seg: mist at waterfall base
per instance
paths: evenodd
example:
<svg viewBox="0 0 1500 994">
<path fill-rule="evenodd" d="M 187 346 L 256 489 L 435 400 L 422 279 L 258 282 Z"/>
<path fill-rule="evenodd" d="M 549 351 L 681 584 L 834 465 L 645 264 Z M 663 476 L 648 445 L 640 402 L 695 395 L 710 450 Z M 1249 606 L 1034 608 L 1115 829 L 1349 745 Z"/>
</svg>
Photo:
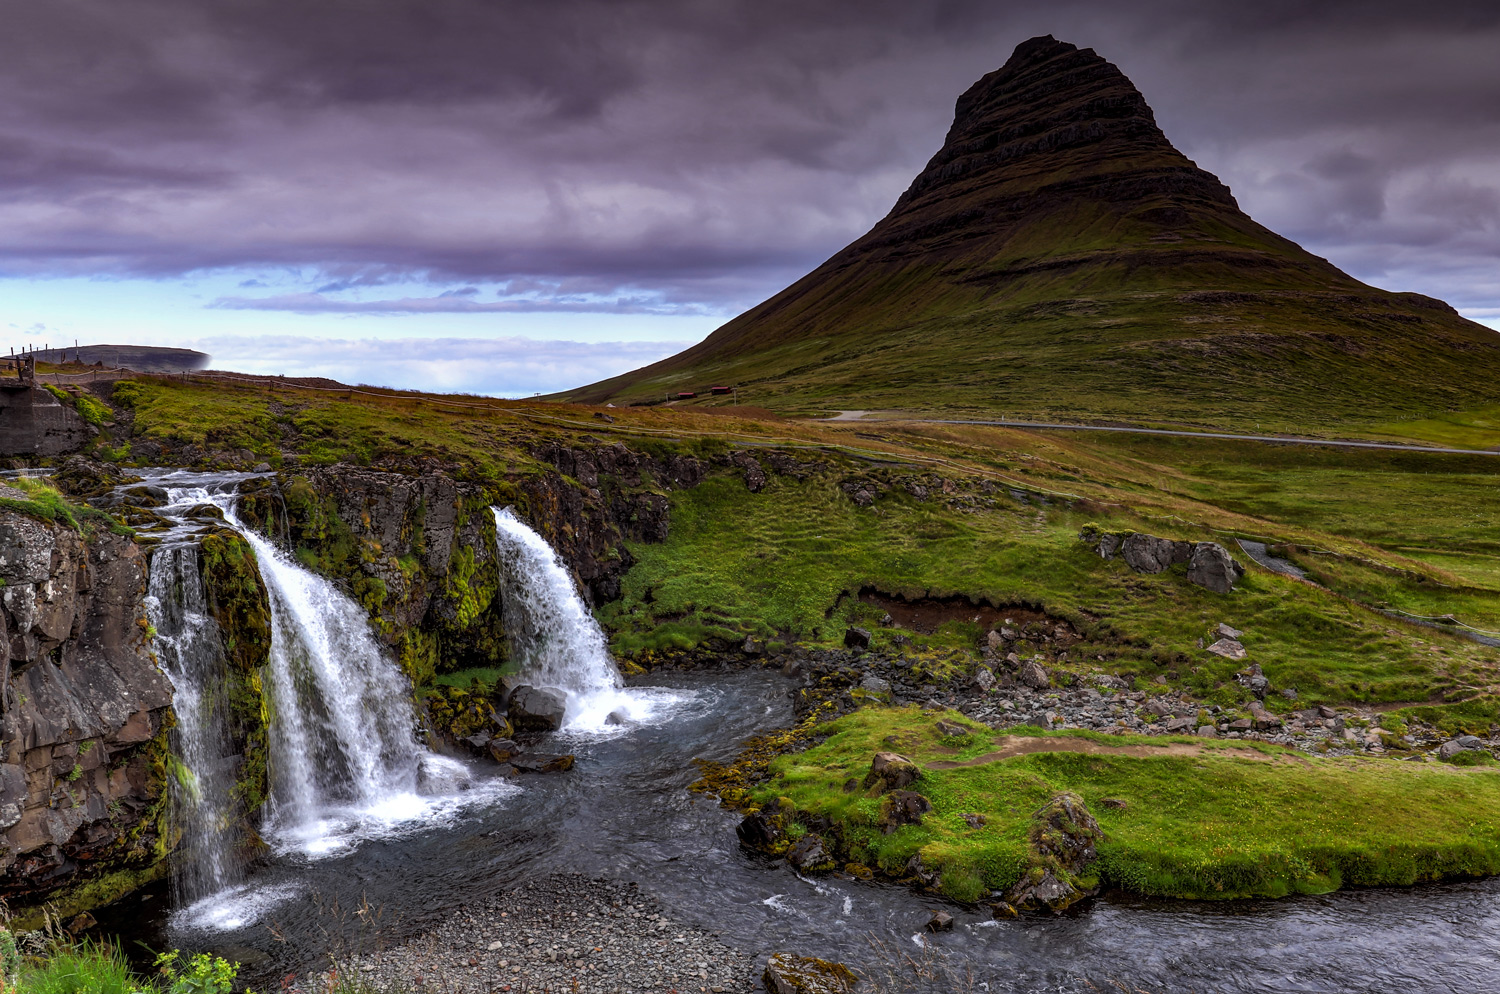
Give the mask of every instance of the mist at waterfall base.
<svg viewBox="0 0 1500 994">
<path fill-rule="evenodd" d="M 521 791 L 454 804 L 432 815 L 315 855 L 303 847 L 279 848 L 251 871 L 242 887 L 264 900 L 256 912 L 210 920 L 166 913 L 170 887 L 159 883 L 97 913 L 105 930 L 159 948 L 214 951 L 246 962 L 242 977 L 257 989 L 274 989 L 285 974 L 323 967 L 330 951 L 369 950 L 419 935 L 451 914 L 466 913 L 506 889 L 562 872 L 631 880 L 662 900 L 671 919 L 710 930 L 746 952 L 791 951 L 869 965 L 872 937 L 919 958 L 918 937 L 932 909 L 945 908 L 957 919 L 953 932 L 921 938 L 995 992 L 1076 992 L 1109 988 L 1109 981 L 1156 991 L 1489 990 L 1500 955 L 1500 880 L 1272 900 L 1210 903 L 1144 900 L 1109 894 L 1069 914 L 996 922 L 984 913 L 895 885 L 799 876 L 785 863 L 741 849 L 734 832 L 739 817 L 686 788 L 698 776 L 694 760 L 728 761 L 750 735 L 794 722 L 789 695 L 795 684 L 768 670 L 736 672 L 655 674 L 632 681 L 630 690 L 678 698 L 665 721 L 605 727 L 606 734 L 558 733 L 578 762 L 569 774 L 525 779 Z"/>
</svg>

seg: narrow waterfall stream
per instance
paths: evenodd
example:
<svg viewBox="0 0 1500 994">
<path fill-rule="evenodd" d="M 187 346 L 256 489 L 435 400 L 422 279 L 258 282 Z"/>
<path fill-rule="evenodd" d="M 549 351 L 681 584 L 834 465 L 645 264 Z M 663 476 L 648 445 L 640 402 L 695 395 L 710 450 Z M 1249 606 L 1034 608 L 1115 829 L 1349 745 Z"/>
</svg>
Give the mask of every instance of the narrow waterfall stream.
<svg viewBox="0 0 1500 994">
<path fill-rule="evenodd" d="M 227 663 L 218 626 L 208 611 L 199 566 L 199 551 L 194 544 L 165 544 L 151 553 L 147 605 L 149 620 L 157 632 L 156 649 L 161 666 L 173 683 L 176 726 L 172 733 L 173 748 L 181 766 L 173 780 L 174 810 L 183 832 L 183 854 L 174 877 L 178 902 L 186 904 L 239 883 L 243 875 L 240 861 L 231 850 L 240 833 L 231 820 L 238 814 L 230 796 L 233 779 L 233 748 L 227 733 L 226 702 L 223 695 Z"/>
</svg>

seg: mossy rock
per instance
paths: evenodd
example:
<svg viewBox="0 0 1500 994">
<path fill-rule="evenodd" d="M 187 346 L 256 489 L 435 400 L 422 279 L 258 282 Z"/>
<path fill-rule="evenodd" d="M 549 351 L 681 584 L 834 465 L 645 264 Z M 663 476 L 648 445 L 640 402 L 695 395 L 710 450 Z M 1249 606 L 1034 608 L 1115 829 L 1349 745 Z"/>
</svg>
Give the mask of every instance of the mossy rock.
<svg viewBox="0 0 1500 994">
<path fill-rule="evenodd" d="M 776 953 L 768 961 L 762 978 L 767 994 L 846 994 L 854 989 L 858 981 L 852 970 L 840 963 L 786 953 Z"/>
<path fill-rule="evenodd" d="M 234 669 L 242 673 L 250 672 L 268 663 L 271 644 L 271 621 L 269 596 L 253 550 L 243 537 L 230 529 L 215 529 L 200 540 L 202 563 L 201 573 L 209 608 L 222 633 L 224 649 Z"/>
</svg>

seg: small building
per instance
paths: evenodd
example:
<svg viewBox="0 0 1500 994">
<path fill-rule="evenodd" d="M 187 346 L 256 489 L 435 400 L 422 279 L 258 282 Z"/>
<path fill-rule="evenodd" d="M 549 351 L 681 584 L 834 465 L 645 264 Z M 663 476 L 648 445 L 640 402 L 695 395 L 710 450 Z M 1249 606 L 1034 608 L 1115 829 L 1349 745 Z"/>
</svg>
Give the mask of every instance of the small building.
<svg viewBox="0 0 1500 994">
<path fill-rule="evenodd" d="M 676 398 L 680 400 L 692 399 L 696 398 L 697 394 L 695 391 L 681 391 L 677 393 Z"/>
<path fill-rule="evenodd" d="M 727 386 L 714 386 L 710 388 L 712 395 L 727 395 L 733 392 L 734 388 Z"/>
</svg>

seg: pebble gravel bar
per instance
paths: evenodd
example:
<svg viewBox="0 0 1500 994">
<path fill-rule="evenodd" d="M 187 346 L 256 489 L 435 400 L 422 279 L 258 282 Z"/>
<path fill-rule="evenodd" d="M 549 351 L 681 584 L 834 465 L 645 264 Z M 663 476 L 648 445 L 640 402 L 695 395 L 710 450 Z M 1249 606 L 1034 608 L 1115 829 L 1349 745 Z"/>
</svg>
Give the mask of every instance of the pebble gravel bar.
<svg viewBox="0 0 1500 994">
<path fill-rule="evenodd" d="M 395 994 L 503 994 L 507 992 L 617 992 L 656 991 L 668 994 L 753 991 L 762 963 L 719 942 L 716 935 L 669 920 L 657 902 L 630 884 L 585 878 L 581 875 L 560 875 L 534 882 L 457 913 L 426 934 L 391 949 L 354 958 L 340 965 L 368 989 Z M 298 988 L 307 994 L 327 989 L 327 975 Z"/>
</svg>

